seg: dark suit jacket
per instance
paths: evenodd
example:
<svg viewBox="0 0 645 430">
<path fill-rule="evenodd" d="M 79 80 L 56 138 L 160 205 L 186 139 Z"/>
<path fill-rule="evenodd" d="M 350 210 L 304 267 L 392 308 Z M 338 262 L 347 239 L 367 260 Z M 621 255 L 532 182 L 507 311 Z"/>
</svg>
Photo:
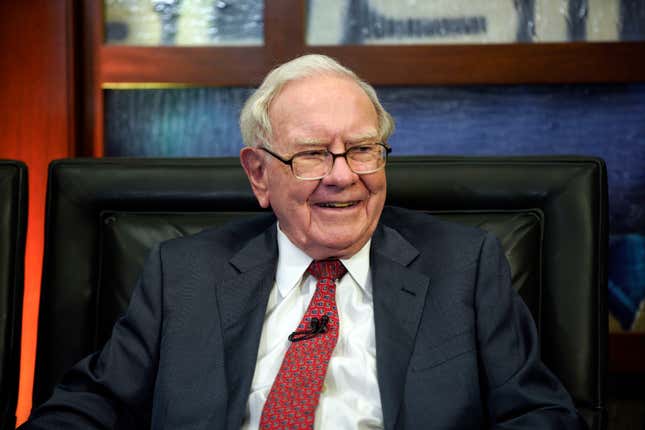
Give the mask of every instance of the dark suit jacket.
<svg viewBox="0 0 645 430">
<path fill-rule="evenodd" d="M 499 429 L 567 429 L 582 426 L 570 398 L 556 378 L 539 362 L 538 340 L 529 312 L 511 286 L 508 266 L 497 240 L 479 230 L 438 221 L 427 215 L 386 207 L 373 238 L 371 252 L 378 380 L 386 429 L 472 429 L 489 427 Z M 161 244 L 151 254 L 126 314 L 116 323 L 112 336 L 102 351 L 83 360 L 70 371 L 51 399 L 33 414 L 25 429 L 73 428 L 240 429 L 253 375 L 265 309 L 276 271 L 277 251 L 275 219 L 268 215 Z"/>
</svg>

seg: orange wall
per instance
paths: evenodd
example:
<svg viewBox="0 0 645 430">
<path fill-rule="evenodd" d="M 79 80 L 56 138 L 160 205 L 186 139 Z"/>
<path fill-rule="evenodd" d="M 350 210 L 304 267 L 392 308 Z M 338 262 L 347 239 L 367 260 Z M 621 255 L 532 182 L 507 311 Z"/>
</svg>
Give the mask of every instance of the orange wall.
<svg viewBox="0 0 645 430">
<path fill-rule="evenodd" d="M 18 159 L 26 162 L 29 169 L 29 217 L 26 254 L 25 291 L 24 295 L 19 405 L 17 413 L 19 423 L 25 420 L 30 412 L 36 339 L 38 305 L 43 244 L 45 197 L 47 165 L 51 159 L 67 157 L 73 155 L 74 132 L 73 73 L 72 24 L 72 0 L 32 0 L 28 1 L 0 1 L 0 111 L 0 158 Z"/>
</svg>

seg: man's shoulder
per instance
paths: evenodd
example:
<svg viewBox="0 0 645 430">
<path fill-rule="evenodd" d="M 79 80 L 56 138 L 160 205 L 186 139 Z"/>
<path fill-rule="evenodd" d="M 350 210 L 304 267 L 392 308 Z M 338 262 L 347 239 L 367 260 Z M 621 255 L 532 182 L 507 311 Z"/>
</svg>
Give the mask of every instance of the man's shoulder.
<svg viewBox="0 0 645 430">
<path fill-rule="evenodd" d="M 486 232 L 479 228 L 443 219 L 424 211 L 406 209 L 398 207 L 389 206 L 384 208 L 381 220 L 382 224 L 395 229 L 405 238 L 414 243 L 425 243 L 430 237 L 435 244 L 445 241 L 453 242 L 460 242 L 480 241 L 485 237 Z"/>
<path fill-rule="evenodd" d="M 396 207 L 386 207 L 383 212 L 381 222 L 384 227 L 392 229 L 419 252 L 419 257 L 415 263 L 431 271 L 439 272 L 450 271 L 471 263 L 479 258 L 483 244 L 487 236 L 487 232 L 479 228 L 442 219 L 426 212 L 410 210 Z"/>
<path fill-rule="evenodd" d="M 276 221 L 275 216 L 270 213 L 247 216 L 227 222 L 219 226 L 209 227 L 196 234 L 171 239 L 161 243 L 161 247 L 165 253 L 176 254 L 184 254 L 188 252 L 194 255 L 206 255 L 211 258 L 222 257 L 229 257 L 235 253 L 251 240 L 271 227 Z"/>
</svg>

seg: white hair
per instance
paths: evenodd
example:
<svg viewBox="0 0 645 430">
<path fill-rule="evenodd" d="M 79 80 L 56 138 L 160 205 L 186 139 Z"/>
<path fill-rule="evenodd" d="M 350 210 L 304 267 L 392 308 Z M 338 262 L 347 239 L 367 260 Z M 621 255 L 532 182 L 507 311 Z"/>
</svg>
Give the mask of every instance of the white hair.
<svg viewBox="0 0 645 430">
<path fill-rule="evenodd" d="M 270 142 L 272 134 L 272 130 L 269 118 L 269 108 L 272 101 L 286 84 L 293 81 L 317 75 L 328 74 L 336 74 L 351 79 L 361 87 L 373 104 L 377 114 L 379 131 L 379 137 L 384 143 L 394 130 L 394 121 L 390 114 L 383 108 L 373 87 L 358 77 L 354 72 L 343 66 L 333 59 L 327 56 L 315 54 L 309 54 L 294 59 L 277 67 L 268 74 L 260 86 L 247 100 L 240 114 L 240 127 L 244 144 L 251 147 L 262 146 L 271 147 Z"/>
</svg>

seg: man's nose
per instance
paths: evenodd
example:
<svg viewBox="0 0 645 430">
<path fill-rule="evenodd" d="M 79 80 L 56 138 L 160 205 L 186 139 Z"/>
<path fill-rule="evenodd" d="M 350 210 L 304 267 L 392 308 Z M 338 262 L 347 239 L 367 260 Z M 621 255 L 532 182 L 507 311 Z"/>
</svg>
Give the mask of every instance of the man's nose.
<svg viewBox="0 0 645 430">
<path fill-rule="evenodd" d="M 345 186 L 350 185 L 358 179 L 358 175 L 351 170 L 345 157 L 341 156 L 336 156 L 333 161 L 332 168 L 328 175 L 323 178 L 323 183 L 328 185 Z"/>
</svg>

